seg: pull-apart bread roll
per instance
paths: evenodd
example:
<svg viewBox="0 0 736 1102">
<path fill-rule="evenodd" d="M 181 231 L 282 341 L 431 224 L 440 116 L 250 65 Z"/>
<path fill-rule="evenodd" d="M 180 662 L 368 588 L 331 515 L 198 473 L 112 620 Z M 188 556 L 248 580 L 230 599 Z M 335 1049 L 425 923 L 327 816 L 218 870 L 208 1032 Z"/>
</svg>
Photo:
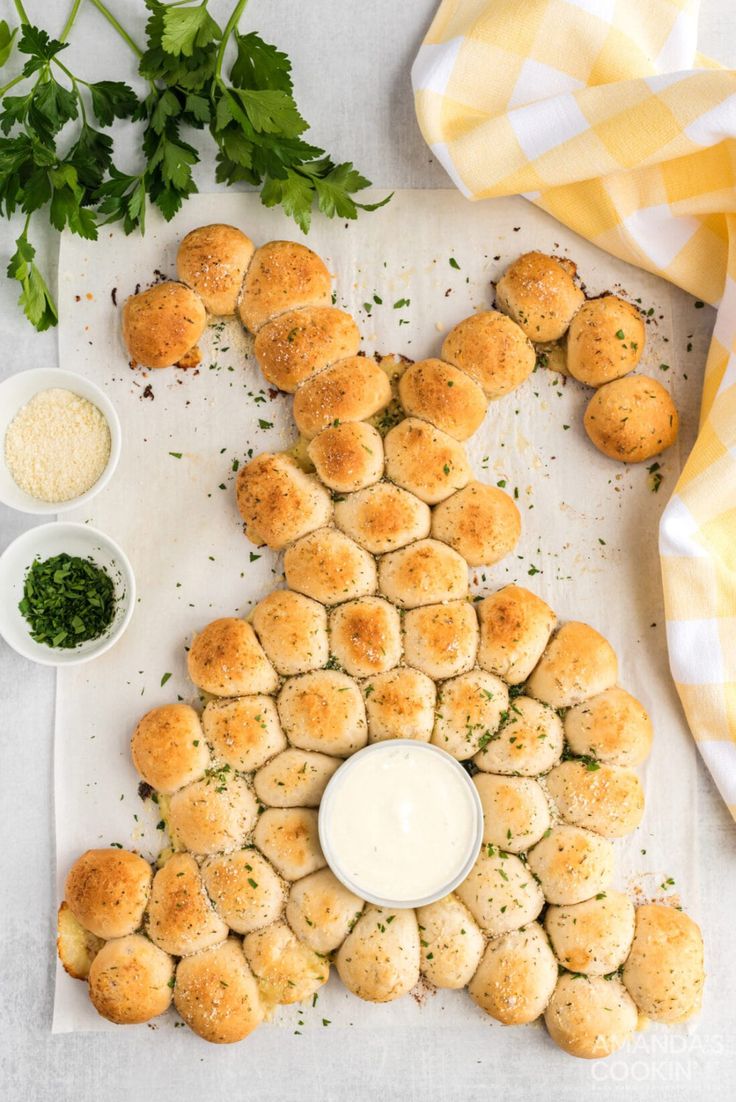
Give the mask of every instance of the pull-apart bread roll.
<svg viewBox="0 0 736 1102">
<path fill-rule="evenodd" d="M 272 759 L 255 774 L 253 781 L 255 792 L 261 802 L 268 806 L 281 807 L 318 807 L 327 784 L 336 770 L 342 763 L 341 759 L 321 753 L 291 747 Z"/>
<path fill-rule="evenodd" d="M 202 866 L 202 877 L 208 894 L 219 917 L 236 933 L 245 934 L 269 925 L 279 918 L 283 909 L 284 887 L 278 875 L 266 859 L 253 846 L 227 854 L 219 854 L 209 857 Z"/>
<path fill-rule="evenodd" d="M 250 624 L 241 619 L 229 617 L 215 620 L 194 637 L 188 656 L 188 672 L 191 679 L 198 688 L 217 696 L 236 696 L 256 693 L 269 694 L 274 692 L 278 684 L 278 677 L 263 651 Z"/>
<path fill-rule="evenodd" d="M 66 901 L 62 901 L 57 912 L 57 950 L 59 958 L 67 974 L 76 979 L 87 980 L 92 961 L 105 943 L 102 939 L 85 929 L 77 919 Z"/>
<path fill-rule="evenodd" d="M 208 313 L 217 316 L 229 316 L 235 313 L 245 275 L 254 253 L 254 246 L 250 238 L 233 226 L 222 224 L 212 224 L 195 229 L 183 238 L 177 254 L 177 272 L 180 280 L 199 294 Z"/>
<path fill-rule="evenodd" d="M 256 250 L 247 272 L 238 306 L 239 316 L 246 329 L 255 334 L 271 319 L 288 311 L 307 306 L 329 306 L 331 299 L 331 276 L 321 258 L 306 246 L 290 241 L 271 241 Z"/>
<path fill-rule="evenodd" d="M 611 646 L 595 629 L 583 623 L 571 621 L 563 625 L 552 639 L 530 677 L 526 687 L 530 695 L 554 708 L 562 708 L 576 705 L 613 687 L 617 681 L 618 666 L 616 654 Z"/>
<path fill-rule="evenodd" d="M 302 382 L 336 361 L 355 356 L 360 348 L 360 335 L 357 325 L 350 315 L 332 306 L 316 306 L 288 311 L 275 318 L 258 331 L 254 345 L 254 353 L 265 379 L 283 392 L 293 393 Z"/>
<path fill-rule="evenodd" d="M 228 935 L 228 926 L 214 910 L 205 890 L 197 863 L 190 854 L 180 853 L 172 855 L 154 877 L 147 913 L 146 932 L 153 943 L 166 952 L 176 956 L 187 956 L 225 941 Z"/>
<path fill-rule="evenodd" d="M 296 938 L 285 922 L 280 921 L 264 929 L 248 934 L 244 939 L 243 950 L 248 963 L 258 980 L 261 995 L 267 1005 L 288 1005 L 310 999 L 317 990 L 328 981 L 330 963 Z"/>
<path fill-rule="evenodd" d="M 327 613 L 322 605 L 300 593 L 289 590 L 274 590 L 253 608 L 251 620 L 260 643 L 268 658 L 280 675 L 289 676 L 324 667 L 329 657 L 329 644 L 327 628 Z"/>
<path fill-rule="evenodd" d="M 131 741 L 131 754 L 134 766 L 144 781 L 159 793 L 170 794 L 201 777 L 210 764 L 210 756 L 198 714 L 191 706 L 181 703 L 174 703 L 153 708 L 143 716 L 136 726 Z"/>
<path fill-rule="evenodd" d="M 253 695 L 248 697 L 212 700 L 206 705 L 202 718 L 203 729 L 207 740 L 211 745 L 217 762 L 223 762 L 238 771 L 252 772 L 288 746 L 281 728 L 275 703 L 270 696 Z"/>
<path fill-rule="evenodd" d="M 483 843 L 498 846 L 510 853 L 523 853 L 541 839 L 550 825 L 550 813 L 548 804 L 540 784 L 535 779 L 518 776 L 506 776 L 479 772 L 472 778 L 482 805 L 484 826 Z"/>
<path fill-rule="evenodd" d="M 369 743 L 395 738 L 429 741 L 432 734 L 435 717 L 436 689 L 434 681 L 422 672 L 407 666 L 403 666 L 372 677 L 363 684 L 363 693 L 368 723 Z"/>
<path fill-rule="evenodd" d="M 322 430 L 312 439 L 307 450 L 320 481 L 330 489 L 339 493 L 348 493 L 360 490 L 377 482 L 383 476 L 384 462 L 383 441 L 377 429 L 363 422 L 342 422 Z"/>
<path fill-rule="evenodd" d="M 554 991 L 558 977 L 557 963 L 544 932 L 537 922 L 532 922 L 520 929 L 511 931 L 489 942 L 479 966 L 468 987 L 470 996 L 479 1007 L 496 1020 L 505 1025 L 528 1024 L 542 1015 Z"/>
<path fill-rule="evenodd" d="M 569 746 L 574 754 L 621 766 L 638 766 L 645 760 L 650 751 L 653 734 L 651 721 L 642 704 L 621 687 L 614 687 L 568 710 L 564 719 L 565 736 Z"/>
<path fill-rule="evenodd" d="M 643 462 L 663 452 L 675 442 L 679 429 L 679 416 L 672 398 L 667 390 L 656 380 L 640 375 L 630 375 L 606 384 L 596 391 L 586 409 L 584 417 L 585 431 L 596 448 L 611 458 L 630 463 Z"/>
<path fill-rule="evenodd" d="M 255 797 L 244 779 L 232 773 L 227 766 L 180 790 L 170 798 L 168 827 L 172 840 L 177 847 L 199 855 L 204 855 L 233 850 L 243 846 L 256 820 L 258 812 Z"/>
<path fill-rule="evenodd" d="M 362 748 L 367 743 L 367 726 L 362 696 L 357 683 L 344 673 L 332 670 L 319 670 L 295 677 L 286 681 L 278 697 L 278 709 L 283 729 L 292 744 L 301 749 L 345 757 Z"/>
<path fill-rule="evenodd" d="M 432 536 L 450 545 L 472 566 L 493 565 L 511 552 L 518 542 L 521 532 L 521 520 L 519 511 L 511 497 L 496 487 L 475 481 L 434 507 L 432 518 Z"/>
<path fill-rule="evenodd" d="M 336 964 L 341 980 L 347 989 L 364 1000 L 381 1003 L 391 1001 L 409 992 L 419 980 L 420 968 L 420 941 L 415 912 L 411 910 L 389 911 L 369 904 L 336 954 Z"/>
<path fill-rule="evenodd" d="M 523 255 L 510 265 L 496 285 L 496 302 L 499 309 L 512 318 L 521 328 L 529 339 L 536 342 L 556 341 L 566 333 L 574 316 L 585 301 L 583 292 L 574 282 L 575 266 L 570 260 L 556 258 L 539 252 L 531 252 Z"/>
<path fill-rule="evenodd" d="M 291 457 L 283 453 L 274 454 L 262 453 L 239 470 L 236 485 L 237 506 L 244 523 L 245 536 L 257 545 L 264 544 L 274 550 L 281 550 L 288 544 L 306 534 L 329 523 L 332 511 L 330 494 L 315 477 L 304 472 Z"/>
<path fill-rule="evenodd" d="M 484 743 L 474 759 L 475 764 L 484 772 L 533 777 L 549 771 L 561 758 L 564 746 L 563 724 L 555 710 L 530 697 L 518 696 L 511 703 L 505 720 L 497 731 Z"/>
<path fill-rule="evenodd" d="M 345 939 L 363 910 L 363 901 L 339 882 L 329 868 L 324 868 L 297 881 L 291 885 L 286 910 L 286 918 L 298 938 L 316 952 L 327 954 L 338 948 Z"/>
<path fill-rule="evenodd" d="M 354 356 L 337 362 L 309 378 L 296 391 L 293 406 L 293 414 L 298 429 L 305 438 L 310 439 L 329 426 L 337 423 L 367 420 L 391 402 L 391 385 L 388 377 L 374 359 L 366 356 Z"/>
<path fill-rule="evenodd" d="M 171 1003 L 174 968 L 174 963 L 169 955 L 140 934 L 132 934 L 106 942 L 91 964 L 89 976 L 89 996 L 99 1014 L 117 1024 L 137 1024 L 145 1022 L 163 1013 Z"/>
<path fill-rule="evenodd" d="M 591 832 L 578 827 L 564 824 L 556 826 L 528 852 L 528 866 L 539 882 L 547 902 L 562 905 L 569 905 L 581 902 L 607 889 L 612 878 L 615 865 L 615 854 L 611 842 Z"/>
<path fill-rule="evenodd" d="M 571 972 L 589 975 L 610 975 L 624 963 L 629 953 L 634 935 L 635 909 L 630 899 L 622 893 L 608 889 L 592 898 L 570 906 L 550 906 L 545 915 L 545 926 L 558 962 Z"/>
<path fill-rule="evenodd" d="M 138 855 L 126 850 L 111 848 L 90 850 L 79 857 L 68 873 L 65 886 L 65 900 L 78 922 L 88 931 L 100 938 L 109 939 L 119 938 L 132 933 L 140 927 L 151 890 L 152 872 L 150 865 Z"/>
<path fill-rule="evenodd" d="M 541 890 L 527 866 L 516 856 L 492 846 L 484 846 L 469 875 L 458 887 L 455 893 L 470 911 L 479 926 L 491 937 L 496 937 L 526 925 L 538 916 L 544 905 L 544 898 Z"/>
<path fill-rule="evenodd" d="M 483 599 L 477 606 L 480 623 L 479 665 L 484 669 L 501 677 L 511 685 L 517 685 L 525 681 L 541 657 L 556 623 L 555 613 L 543 600 L 530 591 L 515 585 L 509 585 Z"/>
<path fill-rule="evenodd" d="M 436 680 L 451 678 L 472 669 L 477 654 L 478 633 L 477 619 L 473 607 L 466 601 L 453 601 L 446 604 L 429 605 L 410 610 L 404 617 L 404 649 L 406 663 Z"/>
<path fill-rule="evenodd" d="M 483 935 L 466 907 L 453 893 L 436 902 L 420 908 L 416 911 L 420 934 L 422 974 L 437 988 L 461 989 L 469 983 L 478 966 L 485 943 Z"/>
<path fill-rule="evenodd" d="M 260 815 L 254 834 L 255 843 L 283 877 L 289 881 L 297 880 L 324 867 L 326 862 L 320 846 L 318 831 L 318 814 L 316 810 L 303 808 L 268 808 Z"/>
<path fill-rule="evenodd" d="M 392 603 L 402 608 L 411 608 L 465 597 L 469 589 L 467 564 L 460 554 L 442 542 L 429 539 L 419 541 L 382 557 L 379 562 L 379 589 Z"/>
<path fill-rule="evenodd" d="M 613 295 L 605 295 L 585 302 L 571 322 L 567 338 L 567 369 L 574 378 L 587 385 L 597 387 L 623 376 L 634 370 L 641 358 L 645 341 L 645 326 L 640 311 L 632 304 Z"/>
<path fill-rule="evenodd" d="M 177 967 L 174 1000 L 177 1011 L 188 1026 L 203 1039 L 215 1043 L 231 1043 L 245 1039 L 264 1019 L 264 1010 L 256 981 L 246 961 L 240 942 L 234 938 L 230 938 L 223 944 L 182 960 Z"/>
<path fill-rule="evenodd" d="M 550 1035 L 557 1045 L 569 1054 L 582 1058 L 593 1059 L 603 1058 L 620 1049 L 638 1028 L 638 1014 L 636 1006 L 619 979 L 599 976 L 584 977 L 565 973 L 559 977 L 556 987 L 545 1012 L 545 1024 Z"/>
<path fill-rule="evenodd" d="M 145 367 L 160 368 L 172 366 L 183 360 L 196 346 L 205 329 L 207 319 L 204 305 L 199 295 L 179 282 L 162 282 L 147 290 L 127 299 L 124 305 L 122 319 L 123 337 L 132 361 Z"/>
<path fill-rule="evenodd" d="M 703 944 L 700 929 L 686 914 L 674 908 L 661 904 L 648 904 L 637 908 L 633 944 L 623 970 L 623 981 L 628 991 L 641 1011 L 652 1020 L 667 1022 L 681 1022 L 691 1017 L 700 1007 L 704 981 Z"/>
<path fill-rule="evenodd" d="M 510 703 L 506 684 L 493 675 L 476 669 L 445 682 L 440 689 L 432 742 L 462 762 L 470 758 L 494 736 Z"/>
<path fill-rule="evenodd" d="M 428 359 L 411 364 L 402 375 L 399 384 L 399 398 L 407 415 L 426 420 L 457 440 L 465 441 L 475 433 L 485 417 L 487 402 L 481 387 L 466 373 L 454 366 L 439 359 Z"/>
<path fill-rule="evenodd" d="M 322 528 L 300 539 L 288 548 L 284 557 L 284 569 L 288 587 L 328 606 L 334 605 L 343 601 L 373 594 L 377 586 L 376 565 L 373 557 L 346 535 L 334 528 Z"/>
<path fill-rule="evenodd" d="M 387 482 L 381 482 L 349 495 L 334 504 L 334 517 L 336 526 L 372 554 L 377 555 L 396 550 L 418 540 L 426 538 L 430 534 L 431 514 L 428 505 L 406 490 Z"/>
<path fill-rule="evenodd" d="M 427 422 L 409 416 L 389 431 L 384 442 L 387 478 L 430 505 L 439 503 L 456 491 L 463 488 L 470 481 L 472 473 L 464 447 L 460 442 Z"/>
<path fill-rule="evenodd" d="M 333 610 L 330 615 L 330 645 L 332 654 L 342 668 L 352 677 L 365 677 L 386 671 L 396 666 L 401 661 L 402 649 L 400 615 L 395 607 L 379 597 L 366 597 L 358 600 L 345 602 Z"/>
<path fill-rule="evenodd" d="M 535 351 L 530 341 L 516 322 L 502 313 L 492 310 L 475 314 L 463 320 L 449 332 L 442 346 L 442 358 L 459 368 L 479 384 L 488 400 L 498 399 L 516 388 L 533 372 L 536 361 Z"/>
<path fill-rule="evenodd" d="M 633 831 L 640 824 L 644 810 L 644 795 L 638 775 L 631 769 L 588 760 L 584 761 L 568 760 L 554 767 L 546 778 L 547 789 L 560 816 L 565 822 L 585 827 L 608 838 L 621 837 Z"/>
</svg>

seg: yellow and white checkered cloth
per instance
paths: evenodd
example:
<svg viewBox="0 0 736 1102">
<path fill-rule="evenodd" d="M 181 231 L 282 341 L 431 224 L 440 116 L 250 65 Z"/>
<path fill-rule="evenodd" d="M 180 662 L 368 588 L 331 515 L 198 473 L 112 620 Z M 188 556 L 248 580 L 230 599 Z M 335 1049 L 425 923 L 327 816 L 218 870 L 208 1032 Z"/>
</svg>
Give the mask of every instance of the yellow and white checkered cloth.
<svg viewBox="0 0 736 1102">
<path fill-rule="evenodd" d="M 412 69 L 418 119 L 426 140 L 463 194 L 473 199 L 520 193 L 601 248 L 660 275 L 720 308 L 705 373 L 699 436 L 661 521 L 660 540 L 671 668 L 692 732 L 732 814 L 736 815 L 736 74 L 696 54 L 697 4 L 694 0 L 443 0 Z"/>
</svg>

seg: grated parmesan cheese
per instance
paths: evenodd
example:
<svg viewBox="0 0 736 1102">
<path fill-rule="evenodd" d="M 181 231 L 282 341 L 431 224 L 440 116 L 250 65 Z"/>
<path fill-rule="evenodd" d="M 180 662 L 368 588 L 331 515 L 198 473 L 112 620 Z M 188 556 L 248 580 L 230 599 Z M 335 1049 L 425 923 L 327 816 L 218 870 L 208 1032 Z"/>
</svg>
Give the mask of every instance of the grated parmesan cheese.
<svg viewBox="0 0 736 1102">
<path fill-rule="evenodd" d="M 94 404 L 72 392 L 61 388 L 52 388 L 39 392 L 22 407 L 8 427 L 5 438 L 5 458 L 9 472 L 18 486 L 37 500 L 51 503 L 68 501 L 83 494 L 95 484 L 105 469 L 110 455 L 111 441 L 109 426 L 103 414 Z"/>
</svg>

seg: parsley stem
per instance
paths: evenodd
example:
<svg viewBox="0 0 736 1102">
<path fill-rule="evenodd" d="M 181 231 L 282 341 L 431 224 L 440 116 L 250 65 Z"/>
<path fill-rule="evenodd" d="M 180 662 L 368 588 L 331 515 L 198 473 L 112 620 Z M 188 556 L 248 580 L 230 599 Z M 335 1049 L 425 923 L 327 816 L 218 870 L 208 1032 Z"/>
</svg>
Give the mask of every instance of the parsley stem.
<svg viewBox="0 0 736 1102">
<path fill-rule="evenodd" d="M 60 36 L 60 41 L 65 42 L 76 19 L 82 0 L 74 0 L 71 10 Z"/>
<path fill-rule="evenodd" d="M 115 30 L 118 34 L 135 54 L 139 58 L 143 57 L 143 52 L 120 23 L 102 0 L 89 0 L 93 5 Z"/>
<path fill-rule="evenodd" d="M 224 29 L 217 53 L 216 70 L 216 78 L 219 80 L 221 76 L 227 44 L 233 32 L 237 27 L 241 16 L 247 4 L 248 0 L 238 0 L 238 1 L 230 16 Z"/>
<path fill-rule="evenodd" d="M 22 24 L 26 25 L 30 25 L 30 20 L 23 6 L 22 0 L 14 0 L 15 7 L 19 18 Z"/>
<path fill-rule="evenodd" d="M 0 88 L 0 97 L 4 96 L 9 90 L 19 83 L 25 78 L 23 72 L 11 80 L 6 84 Z"/>
</svg>

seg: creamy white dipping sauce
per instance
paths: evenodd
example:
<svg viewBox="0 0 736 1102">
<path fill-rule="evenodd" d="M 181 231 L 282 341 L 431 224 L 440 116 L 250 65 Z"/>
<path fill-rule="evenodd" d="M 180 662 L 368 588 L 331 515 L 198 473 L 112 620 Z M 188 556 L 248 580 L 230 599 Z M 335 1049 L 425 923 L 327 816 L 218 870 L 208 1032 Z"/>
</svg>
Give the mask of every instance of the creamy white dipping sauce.
<svg viewBox="0 0 736 1102">
<path fill-rule="evenodd" d="M 476 792 L 468 774 L 448 754 L 428 744 L 401 740 L 376 744 L 360 752 L 337 771 L 326 790 L 320 811 L 320 834 L 326 858 L 337 876 L 358 894 L 397 904 L 422 901 L 433 895 L 445 895 L 466 874 L 479 849 L 482 819 Z"/>
</svg>

